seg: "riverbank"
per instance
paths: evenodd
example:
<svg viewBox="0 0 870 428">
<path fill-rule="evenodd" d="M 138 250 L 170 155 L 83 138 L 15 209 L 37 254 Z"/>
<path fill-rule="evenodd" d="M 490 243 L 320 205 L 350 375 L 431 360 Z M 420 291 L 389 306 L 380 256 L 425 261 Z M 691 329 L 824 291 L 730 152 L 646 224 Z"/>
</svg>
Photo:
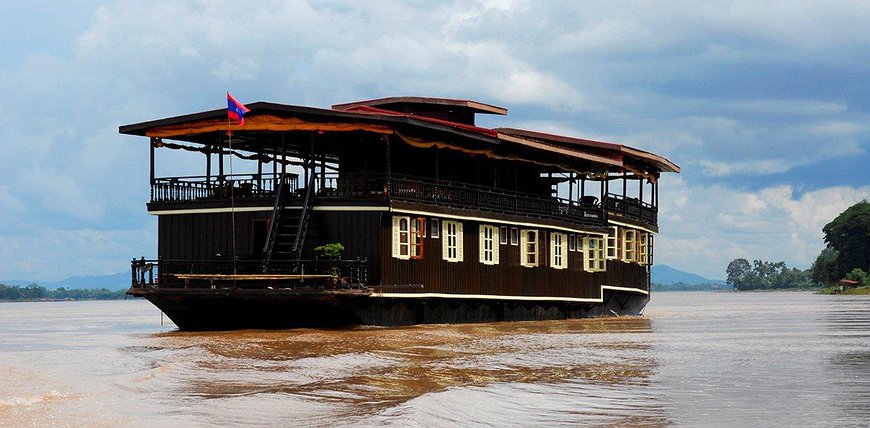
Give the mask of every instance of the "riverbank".
<svg viewBox="0 0 870 428">
<path fill-rule="evenodd" d="M 848 287 L 841 289 L 840 285 L 823 288 L 815 292 L 819 294 L 831 295 L 835 294 L 848 295 L 870 295 L 870 287 Z"/>
<path fill-rule="evenodd" d="M 0 302 L 45 302 L 66 301 L 89 300 L 118 300 L 126 298 L 126 289 L 114 290 L 109 290 L 104 288 L 96 289 L 70 289 L 58 288 L 53 290 L 34 284 L 23 287 L 0 284 Z"/>
</svg>

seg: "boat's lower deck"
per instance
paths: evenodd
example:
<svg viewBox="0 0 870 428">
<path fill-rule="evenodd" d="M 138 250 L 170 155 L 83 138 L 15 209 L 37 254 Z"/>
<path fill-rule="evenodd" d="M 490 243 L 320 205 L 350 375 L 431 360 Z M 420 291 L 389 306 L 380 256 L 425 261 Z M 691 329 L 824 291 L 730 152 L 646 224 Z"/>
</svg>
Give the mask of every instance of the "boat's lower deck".
<svg viewBox="0 0 870 428">
<path fill-rule="evenodd" d="M 181 330 L 225 330 L 250 328 L 275 329 L 302 327 L 331 327 L 349 325 L 368 325 L 389 326 L 434 323 L 456 323 L 535 320 L 631 315 L 641 314 L 650 297 L 646 294 L 615 290 L 604 290 L 601 302 L 589 302 L 539 301 L 472 298 L 410 297 L 403 298 L 378 296 L 367 289 L 299 289 L 293 290 L 241 289 L 132 288 L 129 294 L 148 299 L 166 314 Z"/>
</svg>

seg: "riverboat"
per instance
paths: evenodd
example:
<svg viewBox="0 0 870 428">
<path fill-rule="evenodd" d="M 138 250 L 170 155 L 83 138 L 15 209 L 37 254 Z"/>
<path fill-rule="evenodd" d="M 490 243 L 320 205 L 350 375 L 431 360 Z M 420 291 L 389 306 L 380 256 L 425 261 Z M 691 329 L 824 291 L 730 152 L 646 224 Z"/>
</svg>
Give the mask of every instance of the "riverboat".
<svg viewBox="0 0 870 428">
<path fill-rule="evenodd" d="M 628 146 L 516 128 L 487 128 L 474 124 L 477 114 L 507 115 L 505 108 L 469 100 L 415 97 L 392 97 L 334 105 L 329 109 L 261 102 L 249 103 L 243 125 L 228 120 L 225 108 L 122 126 L 119 133 L 147 138 L 150 156 L 150 198 L 146 210 L 157 217 L 157 259 L 133 258 L 130 295 L 147 298 L 183 330 L 210 330 L 351 325 L 382 325 L 548 319 L 641 314 L 649 298 L 661 172 L 679 172 L 679 167 L 663 157 Z M 160 168 L 170 174 L 156 174 L 159 156 Z"/>
</svg>

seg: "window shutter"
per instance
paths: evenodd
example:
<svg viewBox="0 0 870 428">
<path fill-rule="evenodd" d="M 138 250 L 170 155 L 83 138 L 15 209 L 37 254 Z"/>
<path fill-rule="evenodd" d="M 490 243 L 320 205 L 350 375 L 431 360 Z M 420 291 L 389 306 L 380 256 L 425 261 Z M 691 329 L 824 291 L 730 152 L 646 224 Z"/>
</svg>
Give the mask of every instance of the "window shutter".
<svg viewBox="0 0 870 428">
<path fill-rule="evenodd" d="M 485 225 L 479 225 L 479 261 L 486 264 L 485 255 Z"/>
<path fill-rule="evenodd" d="M 556 234 L 551 232 L 550 237 L 550 266 L 556 268 L 560 267 L 556 264 Z"/>
<path fill-rule="evenodd" d="M 597 256 L 597 262 L 596 271 L 606 271 L 606 260 L 603 247 L 603 239 L 598 239 L 599 245 L 599 252 Z"/>
<path fill-rule="evenodd" d="M 626 236 L 627 230 L 623 228 L 621 231 L 621 244 L 620 246 L 622 251 L 621 252 L 621 260 L 624 261 L 628 261 L 627 258 L 627 251 Z"/>
<path fill-rule="evenodd" d="M 442 231 L 441 235 L 442 247 L 442 260 L 448 260 L 448 244 L 449 240 L 448 233 L 448 227 L 449 221 L 441 221 L 441 225 Z"/>
<path fill-rule="evenodd" d="M 464 247 L 463 243 L 464 239 L 462 226 L 464 225 L 460 222 L 456 222 L 456 237 L 457 257 L 457 261 L 462 262 L 464 255 Z"/>
<path fill-rule="evenodd" d="M 493 231 L 493 251 L 492 249 L 493 257 L 493 264 L 499 264 L 499 249 L 502 237 L 501 234 L 500 228 L 494 226 Z"/>
<path fill-rule="evenodd" d="M 519 230 L 520 252 L 520 262 L 521 266 L 529 266 L 528 262 L 527 251 L 527 247 L 528 245 L 526 231 L 524 230 Z"/>
<path fill-rule="evenodd" d="M 393 216 L 392 219 L 392 257 L 399 258 L 399 223 L 400 217 Z"/>
</svg>

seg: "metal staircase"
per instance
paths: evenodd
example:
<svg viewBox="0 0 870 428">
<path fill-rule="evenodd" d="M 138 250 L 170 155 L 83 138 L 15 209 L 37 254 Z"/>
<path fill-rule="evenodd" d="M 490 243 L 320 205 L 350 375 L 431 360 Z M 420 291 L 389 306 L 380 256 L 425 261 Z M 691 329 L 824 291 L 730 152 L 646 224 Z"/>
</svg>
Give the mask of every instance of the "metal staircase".
<svg viewBox="0 0 870 428">
<path fill-rule="evenodd" d="M 275 202 L 270 229 L 263 252 L 263 273 L 268 273 L 283 270 L 277 266 L 280 262 L 298 262 L 301 258 L 315 193 L 313 189 L 316 175 L 312 173 L 306 186 L 302 207 L 287 207 L 283 180 L 279 187 Z M 298 263 L 289 263 L 294 274 L 298 268 Z"/>
</svg>

